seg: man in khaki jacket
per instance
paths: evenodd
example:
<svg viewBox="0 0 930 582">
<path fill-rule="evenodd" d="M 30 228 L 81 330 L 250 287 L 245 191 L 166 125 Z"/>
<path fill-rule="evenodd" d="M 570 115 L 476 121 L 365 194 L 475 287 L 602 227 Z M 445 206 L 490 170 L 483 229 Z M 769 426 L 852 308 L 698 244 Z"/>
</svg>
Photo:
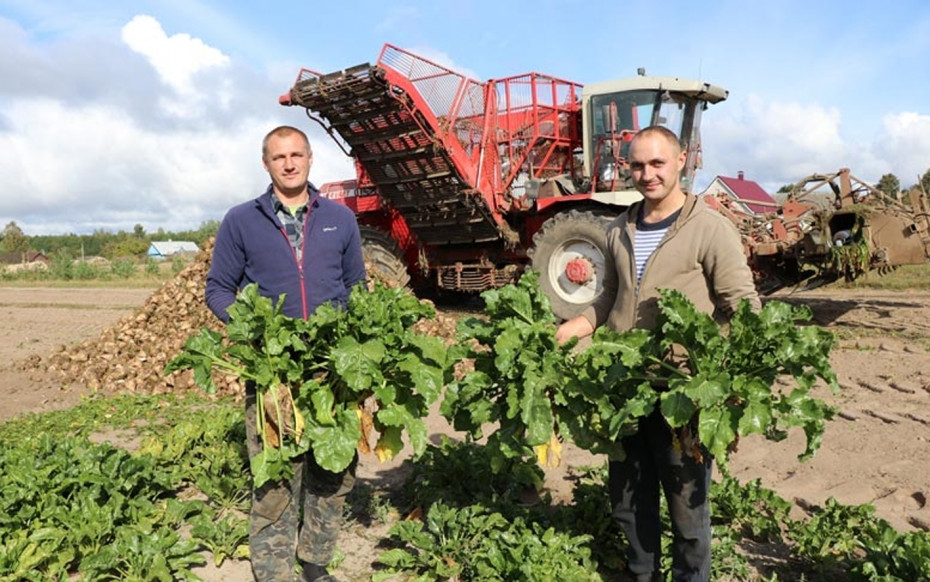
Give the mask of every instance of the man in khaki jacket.
<svg viewBox="0 0 930 582">
<path fill-rule="evenodd" d="M 657 303 L 660 289 L 678 289 L 701 311 L 729 316 L 744 298 L 758 309 L 760 304 L 737 231 L 727 219 L 681 189 L 680 176 L 687 157 L 674 133 L 663 127 L 651 126 L 637 133 L 630 146 L 629 155 L 633 181 L 645 200 L 636 203 L 608 226 L 608 259 L 603 293 L 580 315 L 562 324 L 556 334 L 560 341 L 589 335 L 602 324 L 620 332 L 635 328 L 653 328 L 658 314 Z M 658 409 L 640 421 L 638 433 L 622 440 L 627 459 L 609 463 L 608 484 L 613 510 L 629 542 L 627 568 L 637 582 L 652 582 L 665 579 L 659 571 L 661 542 L 660 491 L 665 490 L 672 526 L 672 572 L 674 582 L 705 582 L 709 580 L 711 534 L 708 495 L 713 459 L 705 448 L 701 462 L 674 446 L 672 431 Z"/>
</svg>

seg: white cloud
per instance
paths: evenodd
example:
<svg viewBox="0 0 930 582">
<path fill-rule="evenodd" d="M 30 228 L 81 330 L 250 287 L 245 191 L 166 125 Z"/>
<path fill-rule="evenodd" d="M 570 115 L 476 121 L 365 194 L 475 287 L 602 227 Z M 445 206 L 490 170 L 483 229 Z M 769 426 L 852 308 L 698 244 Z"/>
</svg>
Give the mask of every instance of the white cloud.
<svg viewBox="0 0 930 582">
<path fill-rule="evenodd" d="M 705 117 L 704 132 L 705 168 L 697 182 L 704 186 L 717 175 L 734 176 L 740 171 L 770 191 L 775 191 L 783 185 L 796 182 L 814 173 L 831 173 L 845 167 L 852 168 L 853 174 L 869 181 L 888 171 L 888 162 L 876 156 L 870 147 L 852 141 L 843 132 L 843 117 L 837 108 L 811 104 L 766 100 L 756 95 L 750 95 L 746 102 L 718 105 L 719 111 L 712 108 Z"/>
<path fill-rule="evenodd" d="M 883 132 L 855 140 L 847 135 L 847 125 L 854 125 L 857 120 L 845 121 L 838 109 L 819 105 L 766 100 L 753 94 L 743 103 L 724 103 L 709 110 L 704 119 L 704 155 L 705 167 L 696 181 L 697 188 L 705 187 L 716 175 L 734 176 L 740 171 L 772 193 L 785 184 L 794 183 L 814 173 L 828 174 L 849 167 L 853 174 L 865 182 L 874 183 L 885 173 L 893 173 L 906 185 L 915 183 L 930 166 L 930 116 L 911 112 L 886 115 L 883 120 Z"/>
<path fill-rule="evenodd" d="M 175 34 L 169 37 L 156 19 L 146 15 L 137 15 L 123 27 L 121 34 L 122 40 L 134 51 L 146 57 L 159 74 L 162 80 L 183 95 L 193 90 L 190 80 L 193 75 L 205 69 L 229 64 L 229 57 L 216 48 L 207 45 L 201 40 L 184 33 Z"/>
<path fill-rule="evenodd" d="M 883 119 L 883 133 L 877 139 L 872 149 L 875 156 L 888 161 L 891 167 L 890 171 L 898 177 L 903 187 L 907 187 L 919 181 L 921 176 L 930 169 L 930 116 L 913 112 L 905 112 L 886 115 Z"/>
<path fill-rule="evenodd" d="M 713 149 L 707 155 L 730 167 L 730 176 L 740 170 L 763 179 L 781 179 L 828 171 L 847 157 L 847 148 L 840 134 L 841 113 L 836 109 L 788 102 L 768 101 L 752 94 L 746 101 L 725 113 L 715 111 L 708 121 L 713 130 L 708 130 L 708 141 L 720 145 L 720 154 L 716 156 Z M 737 161 L 746 167 L 731 167 Z"/>
<path fill-rule="evenodd" d="M 0 224 L 15 220 L 27 234 L 87 233 L 96 229 L 129 230 L 140 223 L 149 231 L 195 228 L 205 221 L 221 219 L 229 207 L 258 195 L 269 181 L 260 161 L 260 140 L 270 128 L 287 123 L 306 129 L 314 143 L 315 162 L 311 178 L 317 183 L 354 177 L 352 165 L 316 125 L 307 123 L 302 110 L 277 105 L 278 85 L 255 71 L 237 66 L 220 52 L 185 34 L 168 37 L 154 18 L 138 16 L 122 28 L 123 44 L 91 41 L 50 48 L 26 44 L 21 34 L 17 51 L 45 67 L 28 92 L 0 90 L 0 184 L 6 194 L 0 197 Z M 64 54 L 81 56 L 77 61 L 51 57 Z M 84 98 L 74 98 L 86 86 L 93 88 Z M 80 74 L 69 76 L 76 64 Z M 144 55 L 145 61 L 130 51 Z"/>
<path fill-rule="evenodd" d="M 39 214 L 63 213 L 74 221 L 72 229 L 82 230 L 114 224 L 141 223 L 152 226 L 196 225 L 211 218 L 231 203 L 260 188 L 262 180 L 258 149 L 263 130 L 271 124 L 248 120 L 230 131 L 180 131 L 159 134 L 141 127 L 123 112 L 113 108 L 90 105 L 75 109 L 55 100 L 16 101 L 10 105 L 11 130 L 3 141 L 17 155 L 0 157 L 0 170 L 6 179 L 18 184 L 29 196 L 4 198 L 0 205 L 0 215 L 28 216 L 40 208 Z"/>
<path fill-rule="evenodd" d="M 210 102 L 207 92 L 197 89 L 193 80 L 197 74 L 213 69 L 228 67 L 230 60 L 223 52 L 206 44 L 202 40 L 183 33 L 168 36 L 158 21 L 150 16 L 137 15 L 121 29 L 121 38 L 132 50 L 144 56 L 156 71 L 163 83 L 172 88 L 176 95 L 160 97 L 159 104 L 165 113 L 180 118 L 195 118 Z M 217 92 L 215 87 L 212 93 L 228 103 L 228 93 Z M 221 85 L 229 84 L 220 80 Z"/>
<path fill-rule="evenodd" d="M 160 227 L 174 231 L 198 227 L 205 220 L 220 220 L 230 206 L 255 197 L 269 182 L 260 162 L 260 144 L 265 132 L 282 121 L 245 116 L 233 127 L 205 129 L 201 128 L 159 133 L 135 123 L 126 113 L 112 107 L 89 105 L 76 109 L 51 99 L 14 100 L 7 111 L 12 125 L 0 137 L 0 174 L 7 189 L 28 194 L 0 198 L 0 223 L 15 220 L 28 235 L 88 232 L 96 229 L 129 230 L 138 222 L 151 232 Z M 311 176 L 316 183 L 353 177 L 351 166 L 330 140 L 315 140 L 315 163 Z"/>
</svg>

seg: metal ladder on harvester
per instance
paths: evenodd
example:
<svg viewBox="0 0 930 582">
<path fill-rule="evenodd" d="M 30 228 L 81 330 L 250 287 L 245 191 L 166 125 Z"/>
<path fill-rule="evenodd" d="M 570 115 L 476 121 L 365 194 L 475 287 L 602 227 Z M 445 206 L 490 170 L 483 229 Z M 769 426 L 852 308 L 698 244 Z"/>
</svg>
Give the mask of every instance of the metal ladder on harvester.
<svg viewBox="0 0 930 582">
<path fill-rule="evenodd" d="M 506 227 L 489 207 L 488 202 L 478 190 L 482 169 L 480 140 L 484 134 L 484 85 L 400 49 L 387 45 L 376 67 L 366 64 L 323 76 L 304 68 L 290 92 L 290 105 L 301 105 L 327 121 L 324 128 L 338 132 L 380 193 L 404 218 L 413 234 L 425 245 L 451 245 L 493 241 L 506 238 Z"/>
</svg>

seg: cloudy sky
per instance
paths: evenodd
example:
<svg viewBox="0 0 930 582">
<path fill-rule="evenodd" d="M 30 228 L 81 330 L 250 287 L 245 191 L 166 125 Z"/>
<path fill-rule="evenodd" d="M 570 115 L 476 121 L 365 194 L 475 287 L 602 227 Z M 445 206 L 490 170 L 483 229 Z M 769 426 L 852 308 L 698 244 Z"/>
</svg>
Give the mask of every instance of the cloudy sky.
<svg viewBox="0 0 930 582">
<path fill-rule="evenodd" d="M 128 230 L 140 223 L 148 231 L 189 229 L 222 217 L 227 207 L 257 195 L 268 182 L 260 161 L 260 139 L 267 130 L 282 123 L 299 125 L 310 133 L 316 149 L 311 179 L 316 183 L 352 177 L 351 163 L 300 109 L 277 105 L 302 66 L 326 73 L 377 59 L 384 42 L 395 44 L 482 80 L 538 71 L 585 84 L 630 76 L 641 66 L 651 74 L 699 78 L 727 88 L 731 98 L 704 113 L 704 165 L 696 186 L 706 185 L 715 175 L 735 176 L 739 170 L 772 192 L 809 174 L 850 167 L 854 175 L 871 183 L 890 171 L 909 187 L 930 167 L 930 8 L 928 0 L 897 0 L 893 2 L 778 0 L 759 4 L 733 0 L 654 2 L 650 0 L 495 0 L 232 2 L 213 0 L 0 0 L 0 228 L 13 220 L 29 235 Z"/>
</svg>

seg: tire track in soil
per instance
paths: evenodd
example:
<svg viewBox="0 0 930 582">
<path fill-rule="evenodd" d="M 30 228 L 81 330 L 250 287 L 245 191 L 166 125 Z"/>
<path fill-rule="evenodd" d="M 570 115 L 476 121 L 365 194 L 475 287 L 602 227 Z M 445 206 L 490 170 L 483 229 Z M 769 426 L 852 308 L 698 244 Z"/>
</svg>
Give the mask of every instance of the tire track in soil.
<svg viewBox="0 0 930 582">
<path fill-rule="evenodd" d="M 804 517 L 804 508 L 820 504 L 832 497 L 845 504 L 873 503 L 879 516 L 901 531 L 916 529 L 930 530 L 930 509 L 926 503 L 930 492 L 930 322 L 930 293 L 920 292 L 904 294 L 858 290 L 816 291 L 772 298 L 812 308 L 814 323 L 836 333 L 839 341 L 830 358 L 840 383 L 840 395 L 834 396 L 824 387 L 817 388 L 817 395 L 838 407 L 839 415 L 827 424 L 822 446 L 811 460 L 802 463 L 795 458 L 804 450 L 804 436 L 794 432 L 781 444 L 753 438 L 747 439 L 731 462 L 731 471 L 742 480 L 761 478 L 763 485 L 796 502 L 795 517 Z"/>
</svg>

